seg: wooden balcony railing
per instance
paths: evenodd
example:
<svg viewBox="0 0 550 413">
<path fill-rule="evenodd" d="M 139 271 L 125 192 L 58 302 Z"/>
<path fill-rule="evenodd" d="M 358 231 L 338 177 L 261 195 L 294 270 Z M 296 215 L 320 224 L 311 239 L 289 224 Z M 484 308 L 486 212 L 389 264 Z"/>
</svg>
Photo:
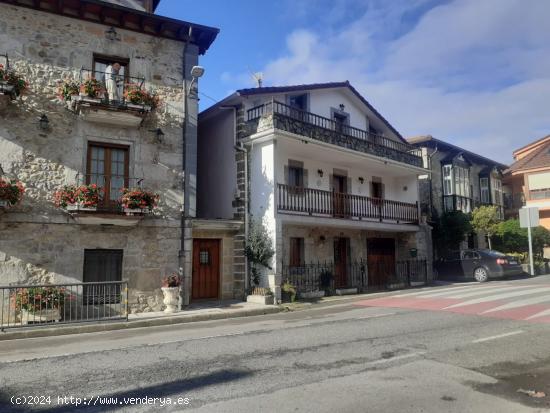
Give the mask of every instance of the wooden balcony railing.
<svg viewBox="0 0 550 413">
<path fill-rule="evenodd" d="M 247 122 L 248 128 L 247 133 L 252 134 L 269 127 L 282 130 L 332 144 L 398 161 L 419 167 L 423 165 L 421 154 L 421 150 L 402 142 L 396 141 L 380 135 L 344 124 L 331 119 L 320 116 L 310 112 L 303 111 L 277 101 L 271 101 L 247 110 Z"/>
<path fill-rule="evenodd" d="M 419 220 L 418 203 L 410 203 L 336 192 L 309 188 L 294 187 L 283 184 L 277 184 L 277 208 L 280 213 L 293 213 L 347 219 L 365 219 L 376 220 L 381 222 L 386 221 L 401 223 L 412 223 L 417 224 Z"/>
</svg>

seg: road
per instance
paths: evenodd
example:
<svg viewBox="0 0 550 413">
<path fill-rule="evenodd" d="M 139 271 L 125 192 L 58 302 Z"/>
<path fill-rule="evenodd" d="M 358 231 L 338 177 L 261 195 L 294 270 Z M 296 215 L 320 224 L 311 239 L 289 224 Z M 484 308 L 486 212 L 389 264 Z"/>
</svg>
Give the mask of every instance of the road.
<svg viewBox="0 0 550 413">
<path fill-rule="evenodd" d="M 313 306 L 305 310 L 264 316 L 109 332 L 0 342 L 0 412 L 200 412 L 470 412 L 550 412 L 550 319 L 541 313 L 550 308 L 550 275 L 533 279 L 448 286 L 397 292 L 367 300 L 360 298 Z M 10 398 L 42 395 L 42 405 L 12 405 Z M 70 404 L 70 396 L 81 398 L 81 406 Z M 520 390 L 539 392 L 539 399 Z"/>
</svg>

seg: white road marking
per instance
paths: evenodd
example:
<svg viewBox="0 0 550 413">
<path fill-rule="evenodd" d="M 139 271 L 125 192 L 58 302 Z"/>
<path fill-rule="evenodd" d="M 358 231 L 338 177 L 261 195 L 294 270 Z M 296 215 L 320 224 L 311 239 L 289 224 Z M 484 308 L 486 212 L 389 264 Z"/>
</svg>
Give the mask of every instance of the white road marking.
<svg viewBox="0 0 550 413">
<path fill-rule="evenodd" d="M 487 310 L 480 314 L 484 314 L 499 311 L 512 309 L 526 306 L 546 302 L 550 302 L 550 295 L 544 295 L 544 296 L 528 298 L 511 302 L 493 309 Z"/>
<path fill-rule="evenodd" d="M 513 331 L 511 332 L 493 336 L 477 339 L 472 341 L 472 343 L 480 343 L 488 341 L 494 340 L 524 333 L 524 331 L 522 330 L 516 330 L 518 331 Z"/>
<path fill-rule="evenodd" d="M 470 291 L 465 293 L 453 294 L 446 295 L 445 298 L 461 299 L 466 298 L 472 297 L 480 295 L 486 295 L 506 292 L 509 291 L 517 291 L 521 289 L 517 287 L 511 286 L 501 286 L 497 287 L 485 288 L 478 289 L 475 291 Z"/>
<path fill-rule="evenodd" d="M 429 291 L 425 291 L 409 293 L 393 295 L 392 297 L 409 297 L 429 295 L 436 295 L 445 294 L 452 291 L 452 292 L 470 289 L 474 287 L 473 285 L 467 285 L 469 286 L 457 287 L 449 287 L 433 289 Z"/>
<path fill-rule="evenodd" d="M 483 303 L 488 302 L 496 301 L 507 298 L 527 295 L 536 294 L 543 292 L 550 291 L 550 287 L 543 288 L 539 288 L 527 290 L 523 290 L 503 293 L 501 294 L 491 295 L 475 299 L 469 300 L 443 308 L 443 310 L 457 308 L 470 305 Z"/>
<path fill-rule="evenodd" d="M 368 365 L 374 365 L 386 363 L 399 360 L 415 357 L 421 356 L 427 353 L 425 352 L 414 352 L 416 353 L 411 353 L 393 357 L 381 359 L 366 363 Z"/>
<path fill-rule="evenodd" d="M 525 320 L 529 320 L 531 319 L 540 317 L 550 315 L 550 309 L 548 309 L 533 315 L 529 317 L 525 318 Z"/>
</svg>

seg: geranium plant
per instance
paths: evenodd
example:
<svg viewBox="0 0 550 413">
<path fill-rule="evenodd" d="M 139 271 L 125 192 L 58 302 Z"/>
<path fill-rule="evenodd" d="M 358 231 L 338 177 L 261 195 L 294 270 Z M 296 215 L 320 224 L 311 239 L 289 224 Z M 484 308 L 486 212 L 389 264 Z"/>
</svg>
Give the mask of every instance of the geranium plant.
<svg viewBox="0 0 550 413">
<path fill-rule="evenodd" d="M 138 84 L 130 83 L 125 85 L 124 97 L 127 102 L 138 105 L 147 105 L 154 109 L 158 104 L 158 97 L 155 95 L 150 93 Z"/>
<path fill-rule="evenodd" d="M 70 80 L 66 80 L 58 87 L 58 96 L 60 100 L 69 101 L 71 100 L 73 95 L 78 95 L 80 90 L 80 86 L 77 82 Z"/>
<path fill-rule="evenodd" d="M 179 274 L 175 273 L 170 274 L 170 275 L 163 277 L 162 282 L 162 287 L 165 288 L 179 287 L 180 286 L 182 282 L 182 278 Z"/>
<path fill-rule="evenodd" d="M 97 98 L 104 91 L 102 86 L 100 82 L 92 76 L 90 76 L 80 84 L 80 92 L 92 98 Z"/>
<path fill-rule="evenodd" d="M 0 178 L 0 200 L 7 201 L 10 206 L 15 205 L 20 202 L 25 191 L 25 189 L 22 183 L 18 181 L 13 180 L 9 181 Z"/>
<path fill-rule="evenodd" d="M 65 208 L 69 205 L 79 204 L 84 207 L 88 208 L 92 208 L 98 205 L 101 195 L 102 189 L 95 184 L 89 184 L 85 185 L 67 185 L 55 193 L 54 197 L 56 206 L 63 208 Z"/>
<path fill-rule="evenodd" d="M 121 203 L 122 207 L 128 209 L 132 209 L 151 210 L 157 206 L 159 195 L 149 191 L 144 190 L 140 188 L 123 188 L 122 191 Z"/>
<path fill-rule="evenodd" d="M 0 81 L 3 81 L 10 85 L 14 87 L 14 91 L 16 95 L 20 95 L 20 94 L 29 87 L 28 83 L 22 76 L 18 75 L 15 71 L 7 69 L 0 63 Z"/>
<path fill-rule="evenodd" d="M 52 309 L 60 309 L 64 306 L 65 300 L 70 298 L 66 294 L 65 288 L 61 287 L 31 287 L 29 288 L 17 288 L 14 293 L 14 304 L 16 309 L 25 310 L 31 313 L 39 313 L 42 311 Z"/>
</svg>

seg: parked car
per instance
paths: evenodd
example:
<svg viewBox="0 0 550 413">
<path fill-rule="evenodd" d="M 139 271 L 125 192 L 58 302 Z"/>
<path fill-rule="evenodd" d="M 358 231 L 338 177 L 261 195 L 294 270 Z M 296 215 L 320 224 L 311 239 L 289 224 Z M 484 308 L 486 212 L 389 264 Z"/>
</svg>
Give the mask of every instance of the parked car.
<svg viewBox="0 0 550 413">
<path fill-rule="evenodd" d="M 436 262 L 435 267 L 437 274 L 440 279 L 454 279 L 474 280 L 480 282 L 484 282 L 492 278 L 502 278 L 508 276 L 519 275 L 523 273 L 522 266 L 515 257 L 509 256 L 497 251 L 485 249 L 468 249 L 470 250 L 457 251 L 453 252 L 447 257 Z"/>
</svg>

